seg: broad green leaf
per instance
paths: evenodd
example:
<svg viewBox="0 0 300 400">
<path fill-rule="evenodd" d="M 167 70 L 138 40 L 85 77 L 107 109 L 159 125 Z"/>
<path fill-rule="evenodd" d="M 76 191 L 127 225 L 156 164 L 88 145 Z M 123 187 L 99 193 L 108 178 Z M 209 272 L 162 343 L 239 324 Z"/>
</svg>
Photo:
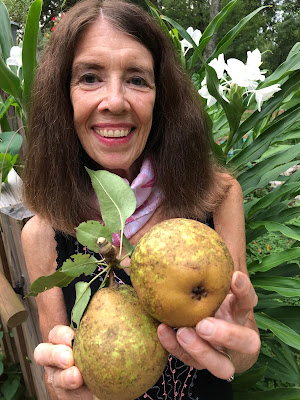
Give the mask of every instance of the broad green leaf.
<svg viewBox="0 0 300 400">
<path fill-rule="evenodd" d="M 1 48 L 4 61 L 10 56 L 10 50 L 13 45 L 14 45 L 13 40 L 11 33 L 11 27 L 10 20 L 6 7 L 2 1 L 0 0 L 0 28 L 1 26 L 0 33 L 0 46 Z M 1 56 L 1 50 L 0 52 L 0 58 Z"/>
<path fill-rule="evenodd" d="M 114 174 L 104 170 L 98 171 L 94 171 L 87 169 L 91 179 L 93 187 L 99 200 L 101 215 L 106 227 L 110 229 L 113 232 L 118 233 L 119 231 L 124 229 L 126 219 L 132 215 L 136 207 L 136 199 L 134 193 L 128 184 L 120 177 Z"/>
<path fill-rule="evenodd" d="M 296 228 L 294 229 L 283 224 L 277 223 L 279 222 L 269 221 L 252 221 L 248 223 L 249 227 L 254 230 L 257 229 L 266 229 L 267 231 L 274 232 L 280 232 L 287 237 L 300 241 L 300 233 Z"/>
<path fill-rule="evenodd" d="M 234 143 L 238 142 L 246 134 L 251 131 L 251 129 L 259 123 L 266 117 L 272 114 L 281 104 L 284 99 L 291 93 L 299 87 L 300 77 L 300 70 L 291 75 L 287 81 L 281 86 L 281 91 L 275 93 L 273 97 L 264 103 L 260 112 L 257 110 L 250 116 L 241 124 L 236 132 L 234 139 Z M 282 130 L 281 133 L 286 131 Z M 299 110 L 298 113 L 299 116 Z"/>
<path fill-rule="evenodd" d="M 4 115 L 7 111 L 11 105 L 15 103 L 15 99 L 11 96 L 9 96 L 6 100 L 2 107 L 0 109 L 0 120 L 2 119 Z M 1 100 L 1 95 L 0 98 Z"/>
<path fill-rule="evenodd" d="M 291 199 L 294 198 L 295 194 L 299 193 L 300 183 L 300 182 L 296 182 L 294 183 L 287 183 L 283 184 L 275 189 L 274 189 L 254 204 L 253 205 L 248 212 L 248 218 L 252 216 L 259 211 L 274 204 L 279 199 L 284 195 L 289 194 Z"/>
<path fill-rule="evenodd" d="M 18 154 L 20 149 L 22 145 L 23 139 L 21 135 L 16 133 L 17 132 L 3 132 L 1 133 L 0 134 L 0 153 L 4 153 L 8 152 L 13 158 L 16 154 Z"/>
<path fill-rule="evenodd" d="M 2 375 L 4 370 L 4 366 L 2 361 L 0 358 L 0 378 L 1 376 Z M 1 340 L 2 340 L 1 336 L 0 339 Z M 3 338 L 3 335 L 2 336 Z"/>
<path fill-rule="evenodd" d="M 91 289 L 88 282 L 77 282 L 75 285 L 76 295 L 76 299 L 75 304 L 72 310 L 71 317 L 72 323 L 76 327 L 78 327 L 83 314 L 89 302 L 91 295 Z"/>
<path fill-rule="evenodd" d="M 294 400 L 299 400 L 300 396 L 300 388 L 280 388 L 276 389 L 263 391 L 247 392 L 235 392 L 235 398 L 238 400 Z"/>
<path fill-rule="evenodd" d="M 238 391 L 242 391 L 246 388 L 248 389 L 255 386 L 256 382 L 257 382 L 263 377 L 264 377 L 267 366 L 265 366 L 266 367 L 252 369 L 245 372 L 241 374 L 237 374 L 232 384 L 234 392 Z"/>
<path fill-rule="evenodd" d="M 98 237 L 105 237 L 108 241 L 112 242 L 112 234 L 110 230 L 98 221 L 91 220 L 86 222 L 81 223 L 76 229 L 76 236 L 78 241 L 84 246 L 93 251 L 97 253 L 99 252 L 99 248 L 97 243 Z"/>
<path fill-rule="evenodd" d="M 130 257 L 131 255 L 131 254 L 133 251 L 135 247 L 135 246 L 132 245 L 126 237 L 127 236 L 123 235 L 123 244 L 127 255 L 128 253 Z"/>
<path fill-rule="evenodd" d="M 54 287 L 60 287 L 60 288 L 68 286 L 68 285 L 74 278 L 66 275 L 65 273 L 61 272 L 61 270 L 57 270 L 56 272 L 48 276 L 42 276 L 35 280 L 30 287 L 30 292 L 24 297 L 33 296 L 37 296 L 38 294 L 43 292 Z"/>
<path fill-rule="evenodd" d="M 261 272 L 268 271 L 273 268 L 285 262 L 291 261 L 299 258 L 300 256 L 300 247 L 295 247 L 297 248 L 292 248 L 263 257 L 262 261 L 261 262 L 257 261 L 250 263 L 247 268 L 248 268 L 249 273 L 253 273 L 259 271 Z"/>
<path fill-rule="evenodd" d="M 268 126 L 258 137 L 252 144 L 241 151 L 235 156 L 231 158 L 228 164 L 232 167 L 236 169 L 246 166 L 250 163 L 258 160 L 267 149 L 272 141 L 276 136 L 289 129 L 299 118 L 300 104 L 282 114 L 281 116 L 275 119 L 273 123 Z M 247 118 L 250 119 L 251 117 Z"/>
<path fill-rule="evenodd" d="M 10 94 L 20 101 L 21 101 L 22 97 L 22 91 L 21 84 L 20 80 L 17 75 L 12 72 L 6 65 L 3 60 L 1 56 L 0 57 L 0 85 L 1 89 Z"/>
<path fill-rule="evenodd" d="M 262 309 L 262 311 L 271 317 L 283 323 L 300 334 L 300 319 L 299 306 L 288 306 L 290 305 L 287 303 L 283 303 L 287 305 L 283 306 L 279 306 L 278 308 L 278 301 L 277 303 L 277 307 Z"/>
<path fill-rule="evenodd" d="M 214 58 L 218 57 L 218 55 L 225 52 L 225 51 L 236 37 L 241 31 L 248 22 L 258 13 L 267 6 L 263 6 L 258 8 L 248 15 L 240 20 L 238 24 L 231 29 L 221 40 L 217 45 L 217 46 L 213 53 L 206 62 L 208 63 Z"/>
<path fill-rule="evenodd" d="M 275 144 L 288 141 L 290 140 L 299 139 L 300 137 L 300 130 L 292 130 L 288 132 L 283 132 L 282 135 L 276 137 L 272 144 Z"/>
<path fill-rule="evenodd" d="M 164 22 L 163 23 L 162 17 L 160 12 L 151 1 L 147 0 L 145 0 L 153 17 L 154 17 L 159 24 L 167 35 L 168 37 L 169 35 L 169 30 Z"/>
<path fill-rule="evenodd" d="M 292 72 L 300 69 L 300 60 L 299 53 L 293 55 L 289 58 L 287 59 L 268 77 L 265 80 L 259 87 L 260 88 L 266 87 L 275 84 L 281 80 Z"/>
<path fill-rule="evenodd" d="M 273 354 L 273 358 L 271 355 L 263 354 L 260 355 L 258 365 L 263 365 L 267 366 L 265 373 L 265 378 L 286 382 L 288 382 L 292 384 L 296 384 L 300 383 L 299 380 L 299 374 L 297 374 L 285 358 L 285 364 L 281 363 L 275 355 L 276 350 L 274 346 L 272 346 L 271 350 Z M 277 353 L 280 357 L 280 354 L 278 350 Z M 272 342 L 268 341 L 268 344 Z M 282 355 L 280 358 L 283 359 Z"/>
<path fill-rule="evenodd" d="M 1 387 L 1 390 L 6 400 L 12 400 L 18 389 L 20 384 L 21 376 L 14 374 L 15 375 L 8 376 L 8 377 L 3 383 Z"/>
<path fill-rule="evenodd" d="M 82 274 L 87 275 L 89 275 L 94 272 L 97 267 L 97 264 L 99 264 L 99 259 L 98 261 L 95 257 L 88 255 L 90 254 L 85 254 L 77 253 L 79 254 L 72 255 L 71 258 L 67 259 L 63 264 L 61 268 L 62 273 L 63 273 L 68 276 L 73 278 L 78 277 Z"/>
<path fill-rule="evenodd" d="M 15 164 L 16 158 L 12 158 L 10 154 L 6 154 L 0 153 L 0 168 L 1 180 L 2 182 L 6 182 L 8 174 Z"/>
<path fill-rule="evenodd" d="M 281 321 L 281 322 L 285 323 L 285 322 L 275 316 L 271 315 L 270 311 L 279 307 L 282 308 L 290 307 L 288 303 L 285 302 L 286 298 L 283 296 L 281 296 L 276 293 L 270 293 L 266 294 L 264 293 L 260 293 L 259 291 L 257 292 L 258 298 L 258 303 L 256 307 L 255 306 L 256 313 L 259 309 L 259 311 L 270 314 L 270 316 Z M 287 325 L 289 326 L 288 322 Z"/>
<path fill-rule="evenodd" d="M 284 324 L 274 319 L 263 313 L 255 313 L 255 318 L 257 325 L 260 329 L 272 331 L 279 339 L 288 345 L 300 351 L 300 335 L 290 328 Z"/>
<path fill-rule="evenodd" d="M 37 40 L 39 29 L 39 20 L 41 12 L 43 0 L 35 0 L 31 5 L 28 14 L 25 29 L 23 42 L 22 55 L 22 68 L 24 81 L 24 85 L 23 100 L 26 106 L 27 106 L 30 97 L 31 89 L 35 73 L 37 62 L 37 57 L 36 53 L 37 45 Z"/>
<path fill-rule="evenodd" d="M 10 131 L 11 129 L 11 128 L 6 115 L 4 114 L 0 120 L 0 127 L 2 131 L 3 132 Z"/>
<path fill-rule="evenodd" d="M 261 288 L 270 291 L 274 291 L 285 297 L 294 297 L 299 296 L 300 292 L 300 279 L 296 278 L 280 277 L 257 277 L 255 276 L 251 278 L 252 285 L 256 288 Z"/>
</svg>

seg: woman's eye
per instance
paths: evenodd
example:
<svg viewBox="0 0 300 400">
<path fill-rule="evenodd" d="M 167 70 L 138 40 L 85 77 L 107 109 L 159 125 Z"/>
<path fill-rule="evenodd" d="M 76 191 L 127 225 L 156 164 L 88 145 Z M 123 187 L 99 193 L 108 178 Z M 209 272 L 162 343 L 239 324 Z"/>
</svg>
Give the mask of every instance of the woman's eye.
<svg viewBox="0 0 300 400">
<path fill-rule="evenodd" d="M 130 80 L 131 84 L 135 85 L 136 86 L 146 86 L 147 84 L 145 80 L 143 78 L 139 77 L 132 77 Z"/>
<path fill-rule="evenodd" d="M 98 81 L 97 77 L 93 74 L 87 74 L 83 76 L 82 76 L 80 81 L 82 82 L 80 83 L 87 84 L 93 84 L 97 82 L 98 82 Z"/>
</svg>

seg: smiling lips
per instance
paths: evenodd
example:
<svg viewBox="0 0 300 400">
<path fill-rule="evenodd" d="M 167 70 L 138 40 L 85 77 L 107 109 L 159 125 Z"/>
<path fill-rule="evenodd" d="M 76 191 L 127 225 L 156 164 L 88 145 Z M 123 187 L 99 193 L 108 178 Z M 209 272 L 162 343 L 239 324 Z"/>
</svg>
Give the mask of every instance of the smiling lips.
<svg viewBox="0 0 300 400">
<path fill-rule="evenodd" d="M 111 137 L 115 138 L 120 137 L 125 137 L 129 134 L 132 129 L 102 129 L 94 128 L 94 131 L 99 135 L 102 137 Z"/>
</svg>

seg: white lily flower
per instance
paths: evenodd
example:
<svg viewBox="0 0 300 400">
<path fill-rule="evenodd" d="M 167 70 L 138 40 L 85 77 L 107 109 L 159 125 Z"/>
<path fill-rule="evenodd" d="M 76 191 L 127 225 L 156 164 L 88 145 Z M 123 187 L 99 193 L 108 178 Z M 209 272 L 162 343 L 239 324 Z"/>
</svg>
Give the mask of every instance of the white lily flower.
<svg viewBox="0 0 300 400">
<path fill-rule="evenodd" d="M 197 46 L 199 45 L 200 39 L 202 35 L 201 31 L 197 29 L 195 30 L 191 27 L 189 27 L 186 31 L 191 37 Z M 186 39 L 182 39 L 184 40 L 180 41 L 182 49 L 182 51 L 184 52 L 184 56 L 187 52 L 187 51 L 193 47 Z"/>
<path fill-rule="evenodd" d="M 262 81 L 266 78 L 261 72 L 259 68 L 251 62 L 249 65 L 245 64 L 241 61 L 232 57 L 231 59 L 227 60 L 227 65 L 226 70 L 228 74 L 231 78 L 233 83 L 239 86 L 249 88 L 247 89 L 252 90 L 256 88 L 258 84 L 257 81 Z"/>
<path fill-rule="evenodd" d="M 206 82 L 206 77 L 205 77 L 201 84 L 202 87 L 201 88 L 198 92 L 200 95 L 202 97 L 206 99 L 207 99 L 207 106 L 208 108 L 215 104 L 218 101 L 209 93 Z M 224 87 L 221 85 L 220 84 L 218 90 L 223 99 L 227 102 L 229 102 L 229 101 L 223 94 Z"/>
<path fill-rule="evenodd" d="M 19 71 L 22 66 L 22 48 L 18 46 L 13 46 L 10 50 L 10 57 L 7 58 L 6 63 L 8 65 L 14 65 L 18 67 L 18 71 L 17 74 L 19 74 Z"/>
<path fill-rule="evenodd" d="M 249 66 L 252 66 L 258 68 L 259 68 L 262 63 L 261 58 L 261 54 L 258 48 L 253 51 L 248 51 L 247 54 L 247 63 L 245 63 Z"/>
<path fill-rule="evenodd" d="M 279 84 L 275 84 L 258 90 L 253 90 L 253 93 L 255 93 L 255 97 L 257 104 L 259 113 L 261 110 L 261 106 L 263 102 L 271 98 L 274 94 L 275 93 L 281 90 L 280 86 Z"/>
<path fill-rule="evenodd" d="M 224 55 L 225 54 L 221 54 L 217 57 L 219 58 L 214 58 L 208 65 L 215 69 L 216 73 L 217 73 L 218 79 L 220 79 L 222 78 L 227 66 L 225 62 Z"/>
</svg>

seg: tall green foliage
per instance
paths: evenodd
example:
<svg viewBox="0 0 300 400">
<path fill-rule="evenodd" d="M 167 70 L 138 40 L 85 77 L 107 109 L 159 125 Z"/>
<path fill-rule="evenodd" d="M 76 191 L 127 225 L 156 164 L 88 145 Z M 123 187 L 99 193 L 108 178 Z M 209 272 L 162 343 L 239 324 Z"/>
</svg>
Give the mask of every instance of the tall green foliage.
<svg viewBox="0 0 300 400">
<path fill-rule="evenodd" d="M 298 399 L 300 395 L 300 369 L 297 355 L 300 350 L 299 294 L 300 290 L 299 268 L 300 248 L 300 227 L 292 222 L 300 216 L 300 207 L 293 204 L 294 200 L 300 189 L 300 170 L 289 176 L 282 175 L 283 172 L 300 163 L 300 42 L 295 45 L 284 62 L 269 76 L 251 90 L 241 87 L 236 84 L 224 84 L 223 91 L 218 88 L 222 81 L 214 59 L 223 53 L 251 19 L 258 16 L 263 6 L 243 18 L 224 35 L 205 65 L 203 55 L 207 42 L 221 23 L 226 27 L 226 20 L 239 0 L 232 0 L 226 5 L 205 30 L 197 45 L 191 36 L 175 21 L 163 15 L 148 1 L 150 9 L 154 15 L 170 34 L 185 66 L 200 93 L 207 92 L 207 101 L 203 99 L 208 114 L 212 122 L 212 132 L 215 151 L 219 158 L 237 178 L 243 190 L 246 227 L 247 250 L 250 255 L 251 243 L 269 232 L 277 232 L 294 242 L 292 248 L 266 255 L 259 260 L 252 259 L 248 266 L 252 283 L 257 292 L 259 299 L 255 314 L 263 342 L 263 350 L 258 361 L 251 370 L 236 378 L 234 386 L 237 398 L 242 399 L 254 398 L 274 399 Z M 263 376 L 277 382 L 273 390 L 266 390 L 259 382 Z M 189 42 L 191 49 L 184 55 L 181 38 Z M 277 181 L 278 186 L 272 190 L 268 184 L 272 181 Z M 228 81 L 230 79 L 228 69 L 222 72 Z M 255 193 L 264 190 L 266 194 L 260 198 Z M 270 98 L 271 88 L 275 89 L 274 96 Z M 258 98 L 269 98 L 262 104 Z M 195 72 L 195 66 L 200 61 L 201 65 Z M 269 92 L 268 96 L 261 95 L 265 92 Z M 213 97 L 215 102 L 208 103 Z"/>
</svg>

